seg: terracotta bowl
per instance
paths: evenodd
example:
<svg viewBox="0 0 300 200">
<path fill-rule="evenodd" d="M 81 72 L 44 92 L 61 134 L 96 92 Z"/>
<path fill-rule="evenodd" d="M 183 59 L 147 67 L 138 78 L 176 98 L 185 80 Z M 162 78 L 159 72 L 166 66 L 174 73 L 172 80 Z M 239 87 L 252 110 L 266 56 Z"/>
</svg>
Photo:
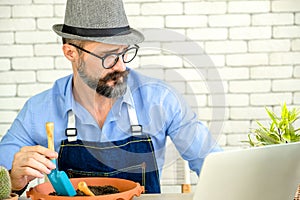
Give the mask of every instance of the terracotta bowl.
<svg viewBox="0 0 300 200">
<path fill-rule="evenodd" d="M 72 178 L 70 179 L 76 191 L 77 186 L 80 181 L 85 181 L 88 186 L 99 186 L 110 185 L 115 187 L 119 189 L 120 193 L 106 195 L 92 196 L 80 196 L 72 197 L 62 196 L 58 196 L 48 195 L 52 192 L 55 192 L 50 182 L 43 183 L 36 186 L 30 189 L 27 193 L 27 197 L 33 200 L 56 200 L 75 199 L 98 200 L 130 200 L 135 196 L 139 196 L 143 191 L 143 187 L 138 183 L 131 181 L 123 179 L 115 178 L 106 178 L 95 177 L 91 178 Z"/>
</svg>

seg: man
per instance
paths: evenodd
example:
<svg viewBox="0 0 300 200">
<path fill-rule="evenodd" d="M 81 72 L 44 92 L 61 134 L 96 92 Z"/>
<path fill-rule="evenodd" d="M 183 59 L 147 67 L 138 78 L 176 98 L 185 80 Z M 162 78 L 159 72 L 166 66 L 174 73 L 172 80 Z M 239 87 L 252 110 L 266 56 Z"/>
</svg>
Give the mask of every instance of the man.
<svg viewBox="0 0 300 200">
<path fill-rule="evenodd" d="M 160 193 L 159 178 L 163 166 L 166 140 L 167 135 L 171 138 L 182 157 L 188 161 L 190 168 L 199 174 L 204 158 L 208 153 L 221 150 L 216 144 L 206 127 L 200 122 L 181 97 L 171 88 L 159 80 L 143 76 L 125 66 L 134 59 L 139 48 L 138 44 L 144 40 L 143 34 L 129 27 L 122 0 L 69 0 L 67 3 L 64 24 L 53 25 L 53 30 L 63 38 L 63 53 L 72 65 L 73 74 L 56 81 L 52 88 L 29 99 L 0 143 L 0 152 L 8 152 L 0 154 L 0 165 L 7 167 L 10 171 L 13 189 L 21 192 L 31 180 L 42 177 L 56 167 L 49 159 L 57 159 L 58 169 L 63 170 L 71 177 L 98 176 L 104 176 L 124 178 L 139 182 L 145 186 L 146 193 Z M 55 126 L 54 136 L 56 153 L 47 148 L 47 139 L 45 129 L 45 122 L 54 122 Z"/>
</svg>

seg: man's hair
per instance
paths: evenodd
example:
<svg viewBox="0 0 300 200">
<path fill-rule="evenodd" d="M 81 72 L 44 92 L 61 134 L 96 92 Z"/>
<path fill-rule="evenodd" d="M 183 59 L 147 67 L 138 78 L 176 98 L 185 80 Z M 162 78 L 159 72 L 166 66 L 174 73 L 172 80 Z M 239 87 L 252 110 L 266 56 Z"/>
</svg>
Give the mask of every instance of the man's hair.
<svg viewBox="0 0 300 200">
<path fill-rule="evenodd" d="M 83 48 L 85 43 L 87 42 L 83 40 L 78 40 L 66 38 L 63 37 L 62 39 L 62 43 L 65 44 L 71 43 L 76 45 L 82 48 Z M 82 52 L 81 50 L 76 48 L 79 54 L 80 56 Z"/>
<path fill-rule="evenodd" d="M 83 47 L 83 45 L 84 45 L 86 41 L 82 40 L 78 40 L 66 38 L 64 38 L 63 36 L 62 41 L 63 44 L 72 43 L 78 46 Z"/>
</svg>

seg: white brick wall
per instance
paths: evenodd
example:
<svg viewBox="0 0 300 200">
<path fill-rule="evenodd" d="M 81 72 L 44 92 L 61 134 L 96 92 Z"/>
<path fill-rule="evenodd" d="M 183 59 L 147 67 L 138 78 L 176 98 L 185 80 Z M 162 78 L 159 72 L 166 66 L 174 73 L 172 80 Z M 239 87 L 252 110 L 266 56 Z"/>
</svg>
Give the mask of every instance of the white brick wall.
<svg viewBox="0 0 300 200">
<path fill-rule="evenodd" d="M 294 0 L 183 0 L 124 0 L 130 25 L 143 31 L 146 37 L 146 42 L 141 45 L 140 55 L 133 63 L 133 67 L 143 73 L 157 77 L 166 81 L 180 91 L 206 124 L 214 122 L 223 124 L 223 128 L 219 132 L 219 143 L 226 148 L 238 148 L 244 145 L 240 140 L 245 140 L 250 128 L 255 126 L 254 120 L 267 120 L 264 105 L 278 110 L 281 102 L 286 101 L 289 106 L 300 106 L 300 0 Z M 62 56 L 60 39 L 51 29 L 52 25 L 63 22 L 65 0 L 0 0 L 0 136 L 4 134 L 27 98 L 50 87 L 54 80 L 72 72 L 69 62 Z M 225 115 L 212 118 L 213 112 L 221 112 L 225 110 Z M 224 97 L 225 102 L 216 101 Z"/>
<path fill-rule="evenodd" d="M 229 35 L 230 39 L 235 40 L 245 40 L 250 39 L 248 40 L 261 39 L 270 39 L 272 35 L 272 28 L 270 27 L 264 26 L 262 27 L 238 27 L 230 28 L 229 31 Z"/>
</svg>

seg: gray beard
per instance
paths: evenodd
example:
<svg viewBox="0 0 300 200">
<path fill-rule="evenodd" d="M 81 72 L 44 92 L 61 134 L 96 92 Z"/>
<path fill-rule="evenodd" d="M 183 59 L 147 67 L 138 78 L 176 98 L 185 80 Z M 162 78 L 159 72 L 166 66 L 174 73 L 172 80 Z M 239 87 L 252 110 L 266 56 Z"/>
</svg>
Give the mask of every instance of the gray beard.
<svg viewBox="0 0 300 200">
<path fill-rule="evenodd" d="M 80 64 L 78 71 L 79 76 L 82 78 L 83 82 L 87 84 L 90 88 L 96 91 L 98 95 L 104 96 L 108 98 L 118 98 L 124 95 L 127 89 L 127 77 L 129 73 L 128 69 L 127 71 L 121 72 L 116 71 L 106 75 L 104 78 L 98 79 L 97 78 L 93 78 L 86 73 L 85 68 L 86 70 L 85 63 L 81 61 Z M 113 81 L 115 85 L 111 86 L 110 86 L 106 83 L 109 81 Z M 122 78 L 123 76 L 123 80 L 119 80 Z"/>
</svg>

